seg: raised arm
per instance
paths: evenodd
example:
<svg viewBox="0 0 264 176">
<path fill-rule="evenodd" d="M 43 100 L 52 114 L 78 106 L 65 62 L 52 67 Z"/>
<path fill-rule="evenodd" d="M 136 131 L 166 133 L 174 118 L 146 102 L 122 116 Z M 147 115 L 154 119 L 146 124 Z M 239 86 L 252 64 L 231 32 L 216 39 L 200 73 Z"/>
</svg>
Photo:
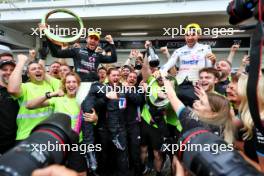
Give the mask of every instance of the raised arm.
<svg viewBox="0 0 264 176">
<path fill-rule="evenodd" d="M 53 43 L 52 42 L 49 38 L 46 37 L 47 43 L 48 46 L 51 52 L 51 54 L 53 57 L 62 58 L 73 58 L 76 54 L 76 50 L 77 50 L 76 48 L 66 49 L 61 49 L 61 46 L 59 46 Z M 39 27 L 40 32 L 42 32 L 46 27 L 47 29 L 47 26 L 40 24 Z"/>
<path fill-rule="evenodd" d="M 137 55 L 139 52 L 139 51 L 135 49 L 131 49 L 128 59 L 125 61 L 124 65 L 131 65 L 131 60 L 136 59 Z"/>
<path fill-rule="evenodd" d="M 167 47 L 166 45 L 165 47 L 161 47 L 160 50 L 161 52 L 166 58 L 168 61 L 171 57 L 171 56 Z"/>
<path fill-rule="evenodd" d="M 149 66 L 148 57 L 147 59 L 147 54 L 145 54 L 145 56 L 141 71 L 144 82 L 145 80 L 145 83 L 151 74 L 151 71 Z"/>
<path fill-rule="evenodd" d="M 232 64 L 236 51 L 239 49 L 240 45 L 239 44 L 236 44 L 232 45 L 232 46 L 230 50 L 230 52 L 227 58 L 228 61 Z"/>
<path fill-rule="evenodd" d="M 28 57 L 24 55 L 20 54 L 17 57 L 18 62 L 14 70 L 10 76 L 8 86 L 8 92 L 12 95 L 16 97 L 19 97 L 21 94 L 22 77 L 23 71 L 24 66 L 28 60 Z"/>
<path fill-rule="evenodd" d="M 160 70 L 164 73 L 167 73 L 168 70 L 177 64 L 177 62 L 179 55 L 177 50 L 176 50 L 168 61 L 164 66 L 162 66 Z"/>
<path fill-rule="evenodd" d="M 106 49 L 107 47 L 106 55 L 101 55 L 100 60 L 101 63 L 112 63 L 117 62 L 117 57 L 116 50 L 113 39 L 111 35 L 106 35 L 106 37 L 105 38 L 108 43 L 109 44 L 105 47 L 103 48 Z"/>
<path fill-rule="evenodd" d="M 242 60 L 239 68 L 237 72 L 238 77 L 239 76 L 244 72 L 247 71 L 245 70 L 247 65 L 249 65 L 250 61 L 249 56 L 248 55 L 244 55 L 243 59 Z"/>
<path fill-rule="evenodd" d="M 61 46 L 59 46 L 53 43 L 48 39 L 47 40 L 48 46 L 51 52 L 51 54 L 53 57 L 62 58 L 73 58 L 75 57 L 77 52 L 75 51 L 80 49 L 76 48 L 71 48 L 65 49 L 61 49 Z"/>
<path fill-rule="evenodd" d="M 164 86 L 166 87 L 166 91 L 167 95 L 172 107 L 176 113 L 177 112 L 180 110 L 180 108 L 184 107 L 184 104 L 180 101 L 176 95 L 176 94 L 172 85 L 170 81 L 166 79 L 162 79 L 164 80 Z"/>
</svg>

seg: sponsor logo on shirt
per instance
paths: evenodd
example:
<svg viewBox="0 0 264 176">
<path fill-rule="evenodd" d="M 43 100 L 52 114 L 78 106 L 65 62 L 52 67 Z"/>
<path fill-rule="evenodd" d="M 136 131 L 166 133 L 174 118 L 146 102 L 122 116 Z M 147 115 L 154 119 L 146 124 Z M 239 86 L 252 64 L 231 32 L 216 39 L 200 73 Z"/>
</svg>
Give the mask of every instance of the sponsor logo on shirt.
<svg viewBox="0 0 264 176">
<path fill-rule="evenodd" d="M 188 65 L 198 65 L 199 60 L 183 60 L 181 63 L 181 64 Z"/>
<path fill-rule="evenodd" d="M 191 51 L 183 51 L 182 53 L 183 55 L 187 55 L 191 53 Z"/>
<path fill-rule="evenodd" d="M 88 54 L 88 51 L 81 49 L 80 49 L 79 53 L 82 54 Z"/>
<path fill-rule="evenodd" d="M 95 70 L 95 63 L 93 62 L 87 62 L 83 60 L 81 60 L 81 64 L 86 67 L 84 68 L 89 71 L 91 71 Z"/>
</svg>

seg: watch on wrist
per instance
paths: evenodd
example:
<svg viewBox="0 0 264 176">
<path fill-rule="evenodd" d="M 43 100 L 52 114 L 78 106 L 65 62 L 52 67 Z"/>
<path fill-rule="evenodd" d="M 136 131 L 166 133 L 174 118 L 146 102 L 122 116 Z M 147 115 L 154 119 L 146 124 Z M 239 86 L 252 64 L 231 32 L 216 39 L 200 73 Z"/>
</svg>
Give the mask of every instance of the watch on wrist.
<svg viewBox="0 0 264 176">
<path fill-rule="evenodd" d="M 50 92 L 46 92 L 45 95 L 47 99 L 48 99 L 52 98 L 50 94 L 52 93 Z"/>
</svg>

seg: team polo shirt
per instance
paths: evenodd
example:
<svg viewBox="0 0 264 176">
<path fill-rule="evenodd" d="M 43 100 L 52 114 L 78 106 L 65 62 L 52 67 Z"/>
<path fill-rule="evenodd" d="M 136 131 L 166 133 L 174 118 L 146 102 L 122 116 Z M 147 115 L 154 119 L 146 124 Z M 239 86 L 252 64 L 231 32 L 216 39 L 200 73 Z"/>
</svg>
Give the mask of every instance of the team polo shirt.
<svg viewBox="0 0 264 176">
<path fill-rule="evenodd" d="M 17 131 L 16 140 L 22 140 L 28 137 L 32 129 L 42 121 L 46 119 L 50 116 L 53 111 L 51 106 L 33 109 L 31 110 L 26 108 L 26 102 L 39 97 L 45 95 L 46 92 L 53 92 L 57 90 L 58 82 L 54 79 L 49 79 L 49 82 L 45 81 L 43 81 L 39 84 L 34 83 L 30 82 L 24 83 L 21 84 L 21 93 L 17 98 L 19 105 L 20 106 L 16 121 L 18 127 Z"/>
</svg>

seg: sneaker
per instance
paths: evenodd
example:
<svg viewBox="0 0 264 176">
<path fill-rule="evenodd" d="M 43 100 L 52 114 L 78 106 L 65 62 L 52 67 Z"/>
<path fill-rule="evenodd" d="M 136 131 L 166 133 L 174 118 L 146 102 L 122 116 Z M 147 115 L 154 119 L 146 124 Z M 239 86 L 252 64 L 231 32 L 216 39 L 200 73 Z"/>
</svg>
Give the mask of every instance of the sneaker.
<svg viewBox="0 0 264 176">
<path fill-rule="evenodd" d="M 153 172 L 153 170 L 147 166 L 146 165 L 143 171 L 142 170 L 142 175 L 148 175 Z"/>
</svg>

